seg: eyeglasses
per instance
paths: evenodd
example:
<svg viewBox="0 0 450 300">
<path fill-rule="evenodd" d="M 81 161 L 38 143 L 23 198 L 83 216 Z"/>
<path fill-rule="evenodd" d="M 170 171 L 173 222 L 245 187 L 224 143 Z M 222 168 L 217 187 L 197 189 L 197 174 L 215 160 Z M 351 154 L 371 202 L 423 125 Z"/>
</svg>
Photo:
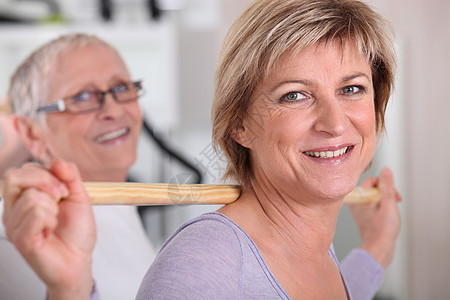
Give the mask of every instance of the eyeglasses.
<svg viewBox="0 0 450 300">
<path fill-rule="evenodd" d="M 81 92 L 75 95 L 62 98 L 52 103 L 49 103 L 38 107 L 37 112 L 51 113 L 58 112 L 67 112 L 73 114 L 79 114 L 93 112 L 101 109 L 104 104 L 105 96 L 110 93 L 118 104 L 123 104 L 136 101 L 144 92 L 141 81 L 134 81 L 136 82 L 122 83 L 115 86 L 106 91 L 97 91 L 99 90 L 85 91 Z"/>
</svg>

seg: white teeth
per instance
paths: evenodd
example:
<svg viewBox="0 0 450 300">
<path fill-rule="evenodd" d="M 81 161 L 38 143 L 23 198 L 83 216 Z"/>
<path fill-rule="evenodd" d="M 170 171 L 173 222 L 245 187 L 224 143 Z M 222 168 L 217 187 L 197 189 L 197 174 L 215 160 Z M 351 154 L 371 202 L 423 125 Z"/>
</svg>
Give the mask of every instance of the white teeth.
<svg viewBox="0 0 450 300">
<path fill-rule="evenodd" d="M 323 158 L 335 158 L 340 156 L 347 152 L 347 151 L 349 147 L 345 147 L 334 151 L 327 151 L 315 152 L 309 151 L 303 152 L 307 155 L 312 157 Z"/>
<path fill-rule="evenodd" d="M 125 134 L 129 131 L 128 130 L 127 128 L 125 128 L 112 132 L 106 134 L 96 138 L 95 140 L 100 143 L 115 139 L 116 138 Z"/>
</svg>

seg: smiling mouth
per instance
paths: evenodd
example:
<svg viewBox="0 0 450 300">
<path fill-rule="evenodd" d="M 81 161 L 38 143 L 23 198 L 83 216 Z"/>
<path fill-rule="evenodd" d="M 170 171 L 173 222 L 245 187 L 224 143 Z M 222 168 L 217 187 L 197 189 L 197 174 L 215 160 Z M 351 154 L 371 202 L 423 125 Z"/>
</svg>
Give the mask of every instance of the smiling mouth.
<svg viewBox="0 0 450 300">
<path fill-rule="evenodd" d="M 320 158 L 336 158 L 343 155 L 348 152 L 348 151 L 352 146 L 347 146 L 334 151 L 318 151 L 320 152 L 314 151 L 308 151 L 302 152 L 305 154 L 311 157 Z"/>
<path fill-rule="evenodd" d="M 110 141 L 122 136 L 128 134 L 129 130 L 128 128 L 122 128 L 124 129 L 117 130 L 95 138 L 95 141 L 101 143 Z"/>
</svg>

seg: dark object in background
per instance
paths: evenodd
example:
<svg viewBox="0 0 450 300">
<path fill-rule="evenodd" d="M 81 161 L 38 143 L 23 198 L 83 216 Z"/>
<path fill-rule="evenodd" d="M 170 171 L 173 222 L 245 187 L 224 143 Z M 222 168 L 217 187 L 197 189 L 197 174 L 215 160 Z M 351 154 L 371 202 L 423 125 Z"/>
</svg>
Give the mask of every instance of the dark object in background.
<svg viewBox="0 0 450 300">
<path fill-rule="evenodd" d="M 100 12 L 101 16 L 104 21 L 111 21 L 112 19 L 112 15 L 113 5 L 111 0 L 100 0 Z"/>
<path fill-rule="evenodd" d="M 161 17 L 161 10 L 158 4 L 158 0 L 148 0 L 147 3 L 150 15 L 153 20 L 158 21 Z"/>
<path fill-rule="evenodd" d="M 100 12 L 101 18 L 105 21 L 111 21 L 113 18 L 114 12 L 114 5 L 112 0 L 100 0 L 99 5 L 100 3 Z M 157 21 L 161 18 L 161 12 L 162 12 L 158 4 L 158 0 L 147 0 L 147 8 L 151 19 Z"/>
<path fill-rule="evenodd" d="M 203 177 L 199 169 L 166 144 L 166 142 L 156 135 L 152 127 L 145 117 L 143 117 L 143 131 L 151 137 L 152 139 L 163 152 L 167 153 L 170 157 L 175 159 L 183 165 L 189 169 L 196 178 L 196 180 L 182 183 L 195 183 L 199 184 L 202 183 Z M 157 206 L 138 206 L 138 212 L 140 216 L 141 220 L 143 220 L 146 213 L 152 211 L 156 211 L 162 214 L 168 207 L 163 205 L 159 205 Z M 170 232 L 166 232 L 165 225 L 161 224 L 162 232 L 161 234 L 164 241 L 169 233 Z M 133 177 L 129 175 L 126 181 L 133 182 L 137 181 Z M 188 176 L 189 179 L 193 177 Z M 158 238 L 162 238 L 159 235 Z"/>
<path fill-rule="evenodd" d="M 32 20 L 24 18 L 17 16 L 12 15 L 8 13 L 5 13 L 0 11 L 0 23 L 8 23 L 21 24 L 32 23 L 35 21 L 33 20 Z"/>
<path fill-rule="evenodd" d="M 48 21 L 63 21 L 61 13 L 61 9 L 58 1 L 54 0 L 17 0 L 2 6 L 0 9 L 0 23 L 25 24 L 32 24 L 37 22 Z M 19 2 L 38 2 L 47 8 L 47 13 L 44 15 L 30 15 L 30 13 L 24 14 L 19 5 L 13 5 L 15 4 L 19 4 Z"/>
<path fill-rule="evenodd" d="M 144 132 L 148 134 L 154 141 L 162 151 L 166 153 L 172 158 L 173 158 L 189 169 L 196 177 L 196 179 L 193 183 L 202 183 L 203 177 L 199 169 L 194 165 L 186 159 L 175 150 L 168 146 L 165 141 L 156 135 L 153 129 L 149 123 L 144 116 L 143 121 L 143 128 Z"/>
</svg>

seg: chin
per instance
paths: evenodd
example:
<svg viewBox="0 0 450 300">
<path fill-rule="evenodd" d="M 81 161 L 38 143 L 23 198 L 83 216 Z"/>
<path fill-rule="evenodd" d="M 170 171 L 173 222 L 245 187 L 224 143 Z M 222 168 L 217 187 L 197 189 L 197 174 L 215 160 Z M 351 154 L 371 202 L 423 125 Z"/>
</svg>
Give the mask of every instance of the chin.
<svg viewBox="0 0 450 300">
<path fill-rule="evenodd" d="M 342 178 L 342 180 L 334 180 L 331 182 L 318 185 L 317 191 L 319 198 L 332 199 L 342 199 L 355 188 L 357 184 L 357 180 L 351 180 L 348 178 Z"/>
<path fill-rule="evenodd" d="M 134 155 L 127 155 L 123 155 L 105 156 L 100 159 L 99 159 L 105 167 L 106 168 L 117 170 L 122 170 L 127 173 L 136 160 L 136 156 Z"/>
<path fill-rule="evenodd" d="M 135 162 L 136 161 L 136 157 L 134 155 L 134 157 L 124 160 L 121 162 L 120 162 L 119 166 L 127 170 L 128 171 Z"/>
</svg>

